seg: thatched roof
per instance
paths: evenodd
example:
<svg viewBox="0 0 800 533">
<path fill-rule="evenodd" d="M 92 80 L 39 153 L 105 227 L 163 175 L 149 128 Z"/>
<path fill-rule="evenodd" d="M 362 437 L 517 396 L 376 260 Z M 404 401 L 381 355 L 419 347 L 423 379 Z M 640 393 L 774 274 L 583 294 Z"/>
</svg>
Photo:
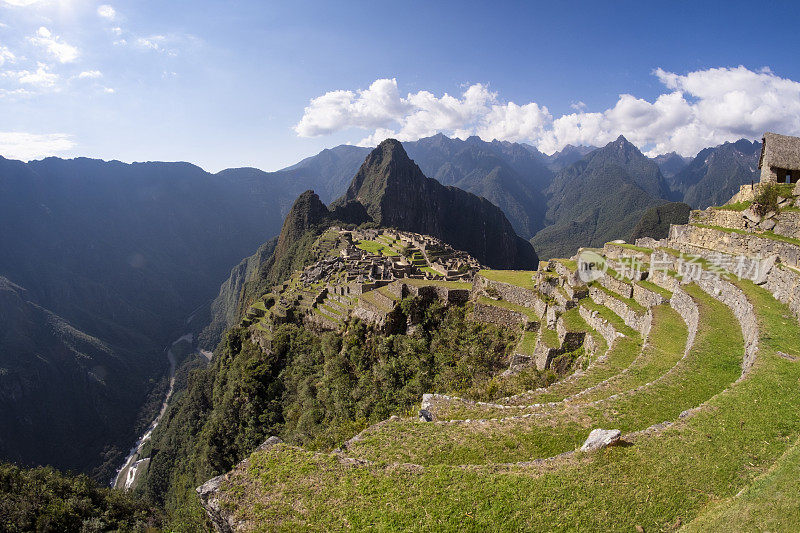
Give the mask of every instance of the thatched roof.
<svg viewBox="0 0 800 533">
<path fill-rule="evenodd" d="M 759 169 L 766 161 L 769 166 L 792 170 L 796 170 L 800 169 L 800 138 L 768 132 L 764 134 L 762 148 L 759 163 Z"/>
</svg>

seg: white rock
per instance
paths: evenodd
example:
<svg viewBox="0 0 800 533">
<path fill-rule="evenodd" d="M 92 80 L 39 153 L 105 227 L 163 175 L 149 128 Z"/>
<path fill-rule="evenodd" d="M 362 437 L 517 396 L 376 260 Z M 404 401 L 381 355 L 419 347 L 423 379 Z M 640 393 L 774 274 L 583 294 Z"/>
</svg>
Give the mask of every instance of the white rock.
<svg viewBox="0 0 800 533">
<path fill-rule="evenodd" d="M 598 428 L 591 431 L 588 437 L 580 450 L 583 452 L 589 452 L 604 448 L 617 442 L 621 436 L 621 431 L 617 429 L 611 430 L 606 430 Z"/>
<path fill-rule="evenodd" d="M 800 196 L 800 181 L 798 181 L 793 191 L 793 195 L 796 196 Z"/>
</svg>

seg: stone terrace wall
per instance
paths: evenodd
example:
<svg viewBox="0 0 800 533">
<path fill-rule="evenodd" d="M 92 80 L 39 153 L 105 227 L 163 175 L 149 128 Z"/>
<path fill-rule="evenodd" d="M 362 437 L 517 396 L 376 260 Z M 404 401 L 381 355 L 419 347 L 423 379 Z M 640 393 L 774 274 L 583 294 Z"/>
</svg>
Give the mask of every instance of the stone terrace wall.
<svg viewBox="0 0 800 533">
<path fill-rule="evenodd" d="M 489 280 L 481 275 L 476 275 L 473 286 L 473 294 L 478 294 L 485 293 L 486 289 L 493 288 L 502 299 L 516 305 L 533 308 L 536 300 L 540 299 L 537 291 L 523 288 L 518 286 L 507 283 Z"/>
<path fill-rule="evenodd" d="M 598 280 L 603 286 L 625 298 L 631 298 L 632 296 L 633 289 L 631 284 L 621 280 L 619 280 L 612 276 L 606 273 Z"/>
<path fill-rule="evenodd" d="M 590 310 L 586 307 L 581 305 L 579 308 L 579 313 L 589 326 L 600 334 L 605 340 L 609 348 L 620 334 L 611 323 L 606 320 L 596 312 Z"/>
<path fill-rule="evenodd" d="M 633 299 L 642 306 L 648 308 L 664 303 L 666 300 L 662 295 L 658 293 L 636 284 L 633 284 Z"/>
<path fill-rule="evenodd" d="M 475 321 L 491 323 L 504 327 L 526 327 L 529 321 L 527 316 L 522 313 L 513 310 L 491 305 L 475 302 L 472 310 L 471 317 Z"/>
<path fill-rule="evenodd" d="M 783 262 L 796 267 L 800 266 L 800 247 L 789 243 L 766 238 L 761 238 L 754 234 L 743 234 L 731 233 L 714 229 L 685 225 L 680 226 L 672 225 L 668 242 L 688 244 L 733 255 L 739 254 L 751 257 L 759 256 L 763 257 L 778 255 Z"/>
<path fill-rule="evenodd" d="M 758 352 L 759 331 L 754 307 L 741 290 L 731 283 L 722 279 L 699 280 L 697 284 L 706 292 L 730 308 L 741 325 L 745 346 L 742 367 L 742 378 L 748 372 L 754 363 Z"/>
<path fill-rule="evenodd" d="M 701 211 L 692 211 L 690 215 L 690 224 L 696 223 L 742 230 L 752 231 L 756 228 L 756 224 L 744 217 L 742 212 L 714 209 L 709 209 Z M 776 223 L 773 232 L 777 234 L 793 238 L 800 238 L 800 213 L 789 211 L 785 211 L 777 214 L 773 219 Z"/>
<path fill-rule="evenodd" d="M 593 301 L 608 308 L 622 318 L 626 325 L 634 329 L 646 337 L 649 332 L 652 319 L 652 313 L 648 311 L 647 313 L 639 314 L 632 309 L 624 302 L 595 287 L 590 287 L 590 295 Z"/>
</svg>

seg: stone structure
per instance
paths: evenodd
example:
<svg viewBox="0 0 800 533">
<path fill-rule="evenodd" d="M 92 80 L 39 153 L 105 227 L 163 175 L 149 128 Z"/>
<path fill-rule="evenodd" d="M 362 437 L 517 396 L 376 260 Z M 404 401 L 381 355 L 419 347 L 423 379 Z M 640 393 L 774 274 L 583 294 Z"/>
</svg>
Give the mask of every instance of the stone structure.
<svg viewBox="0 0 800 533">
<path fill-rule="evenodd" d="M 759 167 L 761 171 L 760 183 L 797 183 L 800 178 L 800 138 L 768 132 L 763 135 L 761 155 L 759 161 Z"/>
</svg>

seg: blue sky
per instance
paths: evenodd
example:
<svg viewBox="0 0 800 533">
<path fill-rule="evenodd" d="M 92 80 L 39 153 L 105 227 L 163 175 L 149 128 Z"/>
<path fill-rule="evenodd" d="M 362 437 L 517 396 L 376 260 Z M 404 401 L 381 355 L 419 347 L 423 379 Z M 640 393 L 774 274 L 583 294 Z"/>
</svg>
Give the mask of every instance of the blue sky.
<svg viewBox="0 0 800 533">
<path fill-rule="evenodd" d="M 97 157 L 127 161 L 187 160 L 214 171 L 233 166 L 254 166 L 271 171 L 341 142 L 372 144 L 388 134 L 407 141 L 437 132 L 528 142 L 549 153 L 567 143 L 602 144 L 622 133 L 648 153 L 676 150 L 689 156 L 704 146 L 742 137 L 756 138 L 765 129 L 800 135 L 800 65 L 796 33 L 800 18 L 795 2 L 578 2 L 327 2 L 0 0 L 0 155 L 28 160 L 48 155 Z"/>
</svg>

